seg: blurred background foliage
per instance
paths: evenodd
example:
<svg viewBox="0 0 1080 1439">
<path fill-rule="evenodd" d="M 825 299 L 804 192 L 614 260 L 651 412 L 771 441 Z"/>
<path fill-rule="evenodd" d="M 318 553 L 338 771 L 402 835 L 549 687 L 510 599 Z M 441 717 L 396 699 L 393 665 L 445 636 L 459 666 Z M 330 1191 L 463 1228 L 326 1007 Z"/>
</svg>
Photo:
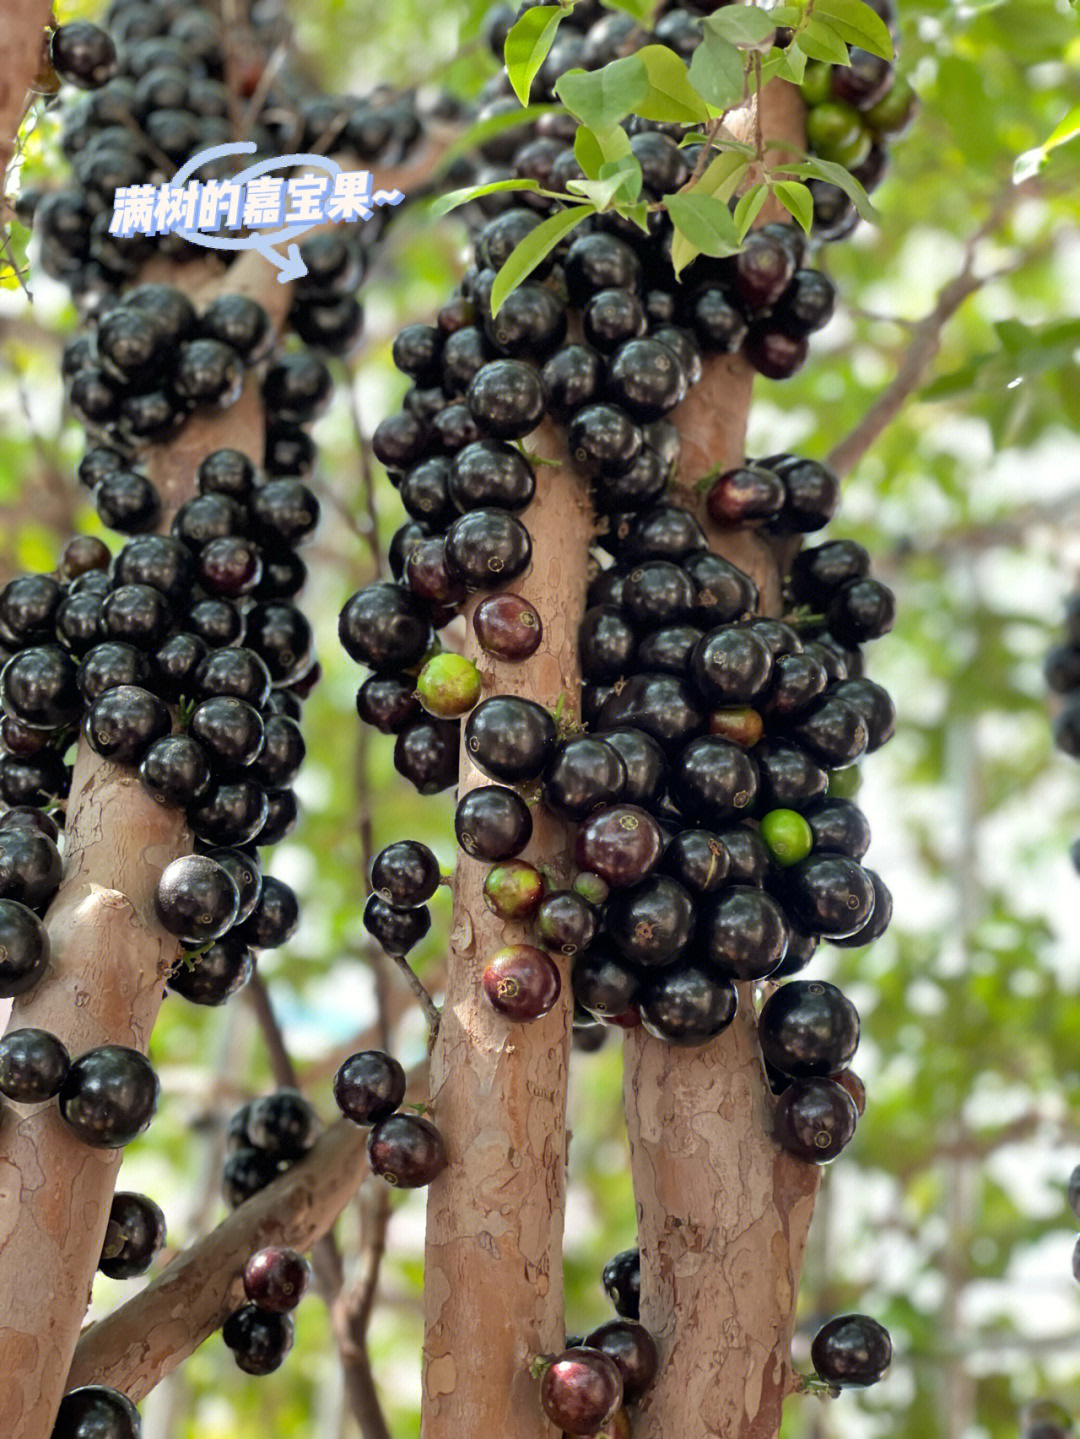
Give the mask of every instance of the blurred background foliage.
<svg viewBox="0 0 1080 1439">
<path fill-rule="evenodd" d="M 809 1337 L 828 1314 L 863 1309 L 891 1328 L 897 1357 L 887 1383 L 829 1404 L 792 1400 L 784 1426 L 787 1439 L 996 1439 L 1016 1432 L 1020 1404 L 1052 1392 L 1080 1419 L 1080 1298 L 1069 1271 L 1074 1234 L 1063 1185 L 1080 1156 L 1080 882 L 1066 854 L 1080 827 L 1080 774 L 1052 750 L 1041 664 L 1080 564 L 1080 184 L 1080 139 L 1060 145 L 1022 192 L 1013 187 L 1014 166 L 1080 107 L 1080 13 L 1066 0 L 901 0 L 903 65 L 923 104 L 875 198 L 883 223 L 821 253 L 844 302 L 795 380 L 757 383 L 749 452 L 824 455 L 852 430 L 890 381 L 939 289 L 959 272 L 969 236 L 996 216 L 977 253 L 979 274 L 1001 269 L 947 324 L 929 379 L 847 479 L 844 508 L 828 533 L 862 540 L 900 599 L 898 627 L 872 654 L 872 674 L 894 692 L 901 716 L 896 741 L 868 764 L 860 796 L 875 832 L 870 860 L 895 890 L 896 920 L 870 951 L 821 950 L 812 973 L 839 981 L 861 1009 L 864 1036 L 856 1064 L 870 1091 L 867 1114 L 841 1164 L 827 1171 L 801 1295 L 796 1357 L 807 1368 Z M 367 341 L 318 428 L 324 522 L 312 549 L 306 602 L 316 622 L 325 677 L 304 712 L 310 755 L 299 784 L 305 817 L 271 862 L 302 896 L 303 922 L 292 943 L 259 962 L 304 1087 L 329 1122 L 332 1071 L 373 1024 L 375 979 L 363 929 L 365 821 L 374 846 L 415 835 L 453 864 L 450 799 L 421 800 L 393 771 L 389 739 L 361 741 L 352 701 L 359 676 L 335 643 L 336 611 L 372 567 L 355 422 L 368 433 L 406 388 L 389 359 L 398 326 L 431 315 L 462 271 L 465 231 L 415 209 L 391 230 L 364 293 Z M 148 1191 L 167 1212 L 172 1252 L 218 1222 L 223 1123 L 244 1098 L 274 1087 L 264 1044 L 247 1001 L 208 1011 L 169 996 L 151 1046 L 165 1089 L 157 1124 L 126 1153 L 121 1186 Z M 32 267 L 29 288 L 0 294 L 0 574 L 53 565 L 65 534 L 98 525 L 73 477 L 83 435 L 62 407 L 57 357 L 77 318 L 61 289 Z M 300 1306 L 296 1350 L 272 1379 L 245 1379 L 216 1337 L 144 1404 L 146 1439 L 332 1439 L 350 1433 L 330 1321 L 315 1296 Z M 483 0 L 308 0 L 291 11 L 308 70 L 330 91 L 360 93 L 376 84 L 442 86 L 469 98 L 496 67 L 482 40 Z M 566 1265 L 568 1329 L 582 1331 L 608 1316 L 598 1274 L 607 1256 L 634 1243 L 634 1212 L 621 1111 L 618 1031 L 596 1054 L 574 1054 Z M 388 1256 L 371 1334 L 374 1368 L 394 1435 L 418 1432 L 423 1193 L 394 1197 Z M 384 977 L 398 1016 L 393 1048 L 407 1066 L 423 1057 L 424 1025 L 395 973 Z M 27 182 L 46 182 L 56 165 L 56 111 L 44 112 L 27 144 Z M 444 890 L 416 967 L 437 985 L 450 909 Z M 380 546 L 403 518 L 395 493 L 376 475 Z M 353 1256 L 369 1180 L 337 1226 L 342 1248 Z M 91 1314 L 105 1312 L 133 1289 L 98 1277 Z M 97 3 L 59 3 L 60 19 L 96 15 Z"/>
</svg>

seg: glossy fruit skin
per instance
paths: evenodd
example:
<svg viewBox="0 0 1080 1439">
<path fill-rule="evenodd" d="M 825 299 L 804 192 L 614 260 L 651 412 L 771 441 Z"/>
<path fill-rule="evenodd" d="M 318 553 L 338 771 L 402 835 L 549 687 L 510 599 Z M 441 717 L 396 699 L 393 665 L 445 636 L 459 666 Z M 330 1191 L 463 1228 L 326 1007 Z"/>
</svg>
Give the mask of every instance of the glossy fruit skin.
<svg viewBox="0 0 1080 1439">
<path fill-rule="evenodd" d="M 891 921 L 893 909 L 892 895 L 880 877 L 875 871 L 865 868 L 864 872 L 870 881 L 874 892 L 874 907 L 869 919 L 851 935 L 831 939 L 831 943 L 841 948 L 855 948 L 862 947 L 873 942 L 883 934 Z"/>
<path fill-rule="evenodd" d="M 864 1386 L 879 1382 L 892 1360 L 892 1346 L 888 1332 L 868 1315 L 854 1314 L 840 1316 L 829 1321 L 819 1330 L 811 1345 L 811 1361 L 818 1376 L 839 1387 Z"/>
<path fill-rule="evenodd" d="M 785 957 L 789 938 L 789 925 L 783 910 L 771 896 L 752 886 L 732 885 L 719 892 L 706 909 L 701 926 L 700 937 L 705 954 L 717 973 L 730 980 L 747 981 L 765 978 L 775 970 Z"/>
<path fill-rule="evenodd" d="M 655 1038 L 679 1047 L 696 1047 L 709 1042 L 730 1025 L 736 1013 L 738 1000 L 734 984 L 709 966 L 696 964 L 678 964 L 648 975 L 639 1002 L 642 1026 Z"/>
<path fill-rule="evenodd" d="M 56 844 L 44 834 L 28 828 L 0 827 L 0 900 L 12 901 L 31 910 L 40 911 L 50 902 L 59 886 L 61 875 L 61 863 Z M 23 916 L 9 913 L 8 922 L 19 927 L 18 932 L 22 933 Z"/>
<path fill-rule="evenodd" d="M 26 1104 L 45 1102 L 59 1093 L 70 1067 L 70 1058 L 65 1047 L 58 1038 L 49 1032 L 38 1028 L 23 1028 L 10 1031 L 0 1039 L 0 1095 L 17 1103 Z"/>
<path fill-rule="evenodd" d="M 227 847 L 248 843 L 260 832 L 268 817 L 268 803 L 265 789 L 254 781 L 245 777 L 235 777 L 215 784 L 186 810 L 189 825 L 196 837 L 211 845 Z"/>
<path fill-rule="evenodd" d="M 293 1346 L 294 1332 L 290 1315 L 270 1312 L 248 1302 L 230 1316 L 222 1327 L 222 1340 L 233 1351 L 238 1367 L 249 1375 L 260 1376 L 275 1372 Z"/>
<path fill-rule="evenodd" d="M 364 926 L 388 954 L 403 956 L 425 937 L 430 927 L 431 919 L 430 912 L 425 905 L 404 909 L 393 908 L 377 894 L 372 894 L 366 903 L 363 916 Z"/>
<path fill-rule="evenodd" d="M 256 1251 L 245 1263 L 242 1274 L 245 1294 L 249 1302 L 255 1304 L 264 1312 L 279 1314 L 286 1313 L 296 1307 L 307 1289 L 311 1275 L 311 1267 L 302 1255 L 291 1249 L 280 1246 L 271 1246 Z"/>
<path fill-rule="evenodd" d="M 528 844 L 533 828 L 532 816 L 524 800 L 512 790 L 501 786 L 491 785 L 470 790 L 459 802 L 455 814 L 455 834 L 462 849 L 474 859 L 497 861 L 516 857 Z"/>
<path fill-rule="evenodd" d="M 117 55 L 114 43 L 109 33 L 96 25 L 85 21 L 74 21 L 59 26 L 53 31 L 49 41 L 49 57 L 53 67 L 61 79 L 83 90 L 97 89 L 106 84 L 116 73 Z"/>
<path fill-rule="evenodd" d="M 148 1127 L 154 1115 L 160 1090 L 158 1078 L 148 1059 L 136 1050 L 118 1045 L 105 1045 L 89 1050 L 74 1060 L 59 1094 L 59 1114 L 82 1142 L 93 1147 L 118 1148 L 127 1145 Z"/>
<path fill-rule="evenodd" d="M 453 522 L 446 534 L 446 564 L 452 577 L 473 590 L 495 589 L 513 581 L 525 573 L 531 563 L 532 547 L 529 532 L 521 522 L 506 511 L 489 508 L 469 511 Z"/>
<path fill-rule="evenodd" d="M 545 805 L 556 814 L 569 820 L 583 820 L 597 808 L 617 801 L 622 795 L 626 782 L 626 767 L 617 750 L 606 743 L 602 737 L 581 736 L 560 742 L 554 749 L 544 769 L 542 793 Z"/>
<path fill-rule="evenodd" d="M 747 465 L 727 471 L 716 478 L 707 495 L 706 505 L 709 516 L 717 526 L 727 528 L 745 525 L 758 525 L 779 514 L 784 505 L 786 496 L 781 478 L 764 467 Z"/>
<path fill-rule="evenodd" d="M 613 888 L 635 885 L 653 871 L 659 862 L 663 846 L 661 831 L 655 820 L 645 810 L 633 805 L 619 804 L 602 809 L 591 815 L 579 830 L 575 840 L 575 859 L 582 868 L 596 875 Z"/>
<path fill-rule="evenodd" d="M 617 890 L 604 905 L 603 920 L 605 933 L 626 959 L 636 964 L 650 967 L 670 964 L 682 954 L 692 938 L 696 918 L 692 898 L 677 882 L 664 875 L 652 875 L 633 888 Z"/>
<path fill-rule="evenodd" d="M 366 586 L 351 597 L 340 614 L 338 632 L 342 646 L 352 659 L 375 670 L 405 668 L 420 662 L 428 646 L 430 629 L 419 602 L 409 592 L 396 585 L 381 583 Z"/>
<path fill-rule="evenodd" d="M 433 656 L 426 662 L 417 677 L 416 692 L 421 705 L 429 714 L 442 719 L 452 719 L 466 714 L 476 705 L 482 693 L 482 677 L 476 665 L 464 656 L 448 651 Z"/>
<path fill-rule="evenodd" d="M 829 784 L 827 772 L 812 759 L 808 753 L 797 744 L 766 738 L 755 747 L 754 754 L 758 768 L 759 784 L 759 808 L 766 812 L 773 809 L 801 809 L 807 804 L 825 795 Z"/>
<path fill-rule="evenodd" d="M 51 948 L 47 930 L 39 918 L 25 904 L 9 898 L 0 898 L 0 997 L 11 998 L 32 988 L 44 973 L 49 963 Z"/>
<path fill-rule="evenodd" d="M 827 796 L 814 801 L 803 809 L 803 817 L 810 829 L 813 846 L 816 850 L 839 854 L 854 860 L 861 860 L 869 846 L 871 838 L 870 828 L 865 815 L 857 806 L 848 800 Z"/>
<path fill-rule="evenodd" d="M 182 956 L 166 983 L 169 991 L 178 994 L 192 1003 L 207 1006 L 219 1006 L 247 984 L 254 970 L 254 954 L 233 929 L 201 951 L 196 959 L 187 963 Z"/>
<path fill-rule="evenodd" d="M 546 881 L 538 869 L 522 860 L 511 859 L 493 866 L 484 878 L 483 893 L 484 905 L 501 919 L 509 921 L 526 919 L 534 915 L 545 895 Z"/>
<path fill-rule="evenodd" d="M 400 1106 L 405 1096 L 407 1085 L 405 1071 L 397 1060 L 382 1050 L 360 1051 L 345 1060 L 336 1073 L 333 1083 L 334 1099 L 344 1115 L 357 1124 L 377 1124 L 390 1117 Z"/>
<path fill-rule="evenodd" d="M 204 749 L 216 774 L 223 774 L 250 766 L 261 750 L 264 738 L 264 724 L 259 712 L 245 701 L 229 696 L 216 696 L 199 704 L 192 713 L 189 724 L 189 733 Z"/>
<path fill-rule="evenodd" d="M 718 736 L 710 735 L 692 740 L 680 753 L 672 766 L 670 781 L 670 795 L 685 818 L 708 825 L 719 825 L 738 818 L 742 812 L 750 812 L 758 792 L 758 773 L 754 759 L 740 747 Z"/>
<path fill-rule="evenodd" d="M 473 615 L 473 630 L 482 649 L 498 659 L 510 662 L 520 662 L 530 657 L 539 648 L 543 634 L 543 627 L 539 614 L 531 603 L 514 594 L 503 593 L 487 597 L 478 604 Z"/>
<path fill-rule="evenodd" d="M 608 404 L 594 404 L 577 411 L 567 427 L 567 444 L 571 457 L 581 473 L 591 479 L 617 477 L 628 470 L 641 450 L 643 443 L 641 431 L 620 407 Z"/>
<path fill-rule="evenodd" d="M 654 1380 L 659 1364 L 659 1356 L 653 1336 L 639 1322 L 621 1319 L 606 1322 L 594 1329 L 584 1341 L 586 1346 L 599 1349 L 613 1360 L 623 1379 L 624 1403 L 632 1403 L 641 1398 Z"/>
<path fill-rule="evenodd" d="M 782 1149 L 805 1162 L 819 1164 L 827 1163 L 840 1153 L 854 1135 L 858 1117 L 855 1103 L 843 1088 L 827 1078 L 795 1079 L 779 1098 L 774 1115 L 774 1136 Z"/>
<path fill-rule="evenodd" d="M 188 946 L 195 947 L 217 940 L 235 923 L 239 909 L 239 890 L 226 868 L 206 856 L 193 854 L 171 862 L 161 874 L 155 897 L 156 913 L 163 926 Z"/>
<path fill-rule="evenodd" d="M 68 1391 L 61 1400 L 51 1439 L 140 1439 L 141 1429 L 139 1414 L 133 1403 L 122 1393 L 102 1385 L 87 1385 Z"/>
<path fill-rule="evenodd" d="M 875 903 L 874 887 L 865 870 L 854 861 L 838 856 L 812 855 L 786 871 L 784 889 L 785 904 L 798 924 L 809 932 L 833 939 L 855 934 L 870 919 Z"/>
<path fill-rule="evenodd" d="M 857 1049 L 859 1038 L 859 1017 L 855 1007 L 836 986 L 820 980 L 806 981 L 793 980 L 777 989 L 767 1000 L 759 1015 L 759 1039 L 764 1057 L 778 1070 L 795 1078 L 828 1077 L 849 1065 Z"/>
<path fill-rule="evenodd" d="M 455 721 L 442 721 L 425 718 L 408 725 L 399 732 L 394 750 L 394 765 L 396 770 L 410 781 L 422 795 L 434 794 L 451 787 L 457 782 L 460 739 L 460 724 Z"/>
<path fill-rule="evenodd" d="M 867 726 L 855 708 L 836 696 L 828 694 L 807 709 L 789 727 L 790 736 L 810 753 L 817 762 L 828 768 L 839 769 L 854 763 L 866 752 L 869 736 Z"/>
<path fill-rule="evenodd" d="M 0 700 L 6 713 L 24 726 L 45 731 L 51 731 L 73 723 L 79 716 L 81 705 L 77 682 L 77 668 L 70 656 L 57 645 L 47 645 L 24 650 L 10 659 L 0 673 Z"/>
<path fill-rule="evenodd" d="M 668 767 L 662 747 L 647 734 L 629 728 L 604 731 L 603 741 L 616 750 L 623 761 L 627 776 L 620 798 L 627 803 L 647 807 L 660 795 L 667 777 Z"/>
<path fill-rule="evenodd" d="M 656 740 L 667 754 L 676 751 L 702 731 L 705 723 L 705 714 L 694 692 L 686 681 L 676 676 L 657 673 L 634 675 L 604 701 L 593 729 L 601 737 L 610 728 L 638 728 Z"/>
<path fill-rule="evenodd" d="M 711 703 L 724 706 L 750 704 L 768 685 L 772 673 L 773 658 L 763 640 L 748 630 L 728 626 L 713 631 L 700 641 L 692 657 L 694 678 L 701 692 Z"/>
<path fill-rule="evenodd" d="M 728 878 L 731 867 L 731 857 L 726 845 L 717 835 L 703 829 L 683 828 L 675 835 L 665 848 L 660 865 L 661 872 L 676 880 L 691 894 L 709 894 L 720 888 Z"/>
<path fill-rule="evenodd" d="M 569 1436 L 594 1435 L 610 1421 L 621 1405 L 623 1396 L 623 1381 L 618 1367 L 608 1355 L 599 1350 L 583 1347 L 563 1351 L 543 1374 L 540 1390 L 541 1406 L 549 1419 Z"/>
<path fill-rule="evenodd" d="M 637 1003 L 641 989 L 641 976 L 638 967 L 602 942 L 578 955 L 572 970 L 572 982 L 575 1005 L 597 1019 L 608 1020 L 624 1013 Z"/>
<path fill-rule="evenodd" d="M 357 689 L 356 708 L 361 721 L 386 734 L 398 734 L 419 717 L 420 706 L 412 680 L 395 675 L 372 675 Z"/>
<path fill-rule="evenodd" d="M 597 933 L 599 918 L 594 906 L 574 890 L 563 890 L 550 893 L 543 897 L 536 911 L 536 933 L 546 946 L 568 956 L 578 955 L 591 945 Z"/>
<path fill-rule="evenodd" d="M 538 372 L 522 360 L 502 359 L 483 365 L 473 377 L 465 397 L 470 413 L 488 434 L 498 439 L 511 440 L 523 438 L 539 423 L 544 411 L 544 391 Z"/>
<path fill-rule="evenodd" d="M 417 1188 L 427 1186 L 445 1168 L 448 1158 L 443 1138 L 434 1124 L 427 1117 L 401 1113 L 395 1114 L 375 1125 L 369 1135 L 367 1149 L 371 1170 L 391 1184 L 401 1188 Z"/>
<path fill-rule="evenodd" d="M 427 846 L 417 841 L 406 840 L 392 843 L 379 852 L 372 864 L 371 881 L 373 891 L 388 905 L 401 909 L 413 908 L 425 904 L 435 893 L 439 885 L 441 874 L 437 857 Z"/>
<path fill-rule="evenodd" d="M 554 719 L 547 709 L 533 701 L 512 695 L 499 695 L 478 704 L 466 721 L 464 728 L 465 747 L 473 761 L 484 774 L 508 784 L 522 783 L 538 778 L 556 747 L 557 731 Z"/>
<path fill-rule="evenodd" d="M 117 763 L 133 763 L 139 761 L 150 745 L 170 732 L 171 718 L 165 705 L 151 692 L 135 685 L 121 685 L 108 690 L 92 703 L 83 726 L 87 741 L 96 754 Z"/>
<path fill-rule="evenodd" d="M 640 1257 L 638 1249 L 629 1249 L 618 1253 L 605 1263 L 602 1273 L 603 1287 L 617 1314 L 622 1318 L 638 1321 L 639 1317 L 640 1279 Z"/>
<path fill-rule="evenodd" d="M 159 1206 L 144 1194 L 131 1192 L 115 1192 L 111 1203 L 109 1225 L 106 1236 L 106 1248 L 120 1249 L 106 1258 L 104 1251 L 97 1268 L 111 1279 L 124 1279 L 135 1277 L 147 1272 L 156 1253 L 163 1247 L 166 1237 L 165 1217 Z"/>
<path fill-rule="evenodd" d="M 787 809 L 773 809 L 763 815 L 760 824 L 760 831 L 773 859 L 778 865 L 786 867 L 803 859 L 809 854 L 816 841 L 809 822 L 798 811 Z"/>
<path fill-rule="evenodd" d="M 523 944 L 504 947 L 493 955 L 483 970 L 482 985 L 486 999 L 501 1016 L 513 1022 L 530 1022 L 552 1011 L 561 990 L 561 977 L 557 966 L 546 951 Z"/>
</svg>

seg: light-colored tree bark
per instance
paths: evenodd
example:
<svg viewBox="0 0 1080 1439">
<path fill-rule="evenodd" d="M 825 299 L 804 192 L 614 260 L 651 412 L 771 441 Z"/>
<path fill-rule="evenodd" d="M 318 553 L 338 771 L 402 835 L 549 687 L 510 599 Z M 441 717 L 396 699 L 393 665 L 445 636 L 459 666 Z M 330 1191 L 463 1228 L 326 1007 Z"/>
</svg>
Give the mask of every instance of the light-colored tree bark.
<svg viewBox="0 0 1080 1439">
<path fill-rule="evenodd" d="M 528 1024 L 510 1024 L 493 1011 L 482 994 L 481 975 L 489 957 L 502 945 L 526 940 L 528 926 L 504 923 L 486 909 L 480 891 L 488 865 L 461 855 L 457 867 L 447 991 L 431 1069 L 432 1116 L 446 1139 L 451 1163 L 430 1188 L 425 1262 L 424 1439 L 458 1439 L 465 1434 L 512 1434 L 517 1439 L 547 1439 L 555 1432 L 542 1414 L 527 1366 L 529 1355 L 562 1347 L 563 1340 L 562 1232 L 566 1157 L 565 1107 L 571 1000 L 567 968 L 559 1001 L 549 1015 Z M 567 719 L 579 712 L 577 625 L 584 606 L 592 517 L 581 480 L 561 466 L 537 466 L 537 495 L 524 516 L 534 545 L 531 571 L 508 588 L 532 601 L 541 615 L 545 635 L 538 653 L 524 664 L 496 662 L 477 647 L 470 627 L 467 649 L 491 681 L 488 694 L 522 694 L 553 709 L 563 695 Z M 533 838 L 524 856 L 549 866 L 564 880 L 570 874 L 567 827 L 537 805 Z M 525 441 L 530 448 L 552 459 L 566 460 L 559 435 L 546 424 Z M 486 783 L 463 747 L 460 793 Z"/>
<path fill-rule="evenodd" d="M 8 216 L 4 202 L 4 179 L 15 151 L 17 134 L 26 111 L 29 93 L 47 55 L 45 28 L 52 16 L 52 0 L 8 0 L 4 12 L 4 33 L 0 45 L 0 224 L 7 224 Z"/>
<path fill-rule="evenodd" d="M 635 1439 L 776 1439 L 784 1396 L 795 1387 L 789 1358 L 798 1280 L 821 1170 L 786 1156 L 771 1139 L 773 1100 L 765 1080 L 756 1033 L 753 985 L 741 984 L 737 1018 L 719 1038 L 699 1049 L 677 1050 L 636 1029 L 626 1036 L 624 1097 L 637 1211 L 642 1280 L 641 1319 L 659 1341 L 662 1368 L 634 1419 Z M 709 523 L 693 482 L 710 471 L 743 463 L 754 373 L 740 355 L 707 360 L 704 376 L 673 416 L 684 441 L 679 476 L 685 502 L 698 510 L 714 550 L 752 575 L 760 590 L 760 613 L 779 615 L 786 554 L 749 529 L 720 530 Z M 802 144 L 802 103 L 794 87 L 775 81 L 764 91 L 760 124 L 767 142 Z M 758 222 L 784 217 L 771 200 Z M 752 113 L 737 128 L 753 135 Z"/>
</svg>

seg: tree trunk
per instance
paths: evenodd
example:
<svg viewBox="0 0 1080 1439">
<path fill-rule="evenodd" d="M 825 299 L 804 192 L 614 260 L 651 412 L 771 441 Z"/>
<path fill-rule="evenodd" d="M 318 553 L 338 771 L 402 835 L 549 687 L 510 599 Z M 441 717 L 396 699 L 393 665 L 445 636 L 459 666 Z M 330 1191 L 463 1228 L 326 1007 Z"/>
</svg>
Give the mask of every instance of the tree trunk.
<svg viewBox="0 0 1080 1439">
<path fill-rule="evenodd" d="M 737 1019 L 718 1039 L 700 1049 L 680 1050 L 653 1039 L 640 1027 L 626 1036 L 624 1096 L 641 1250 L 641 1320 L 658 1340 L 662 1362 L 656 1383 L 641 1402 L 634 1423 L 635 1439 L 776 1439 L 784 1398 L 791 1386 L 790 1348 L 800 1269 L 821 1170 L 784 1155 L 771 1138 L 773 1106 L 757 1044 L 753 985 L 740 983 Z M 692 484 L 705 473 L 743 463 L 754 372 L 740 355 L 707 360 L 702 378 L 673 416 L 683 439 L 680 474 L 684 502 L 697 510 L 713 549 L 751 575 L 759 587 L 761 613 L 779 615 L 786 554 L 749 529 L 719 530 L 710 524 Z M 773 81 L 762 96 L 761 127 L 767 141 L 803 141 L 802 101 L 793 86 Z M 760 224 L 783 215 L 770 199 L 761 213 Z M 754 130 L 752 113 L 738 127 L 744 135 Z"/>
<path fill-rule="evenodd" d="M 4 181 L 14 153 L 17 133 L 24 115 L 29 91 L 47 53 L 45 29 L 52 16 L 52 0 L 8 0 L 4 11 L 5 41 L 0 50 L 0 174 L 0 198 L 6 193 Z M 0 205 L 0 226 L 9 221 L 5 206 Z"/>
<path fill-rule="evenodd" d="M 456 1439 L 475 1434 L 513 1435 L 515 1439 L 549 1439 L 555 1432 L 542 1413 L 527 1365 L 530 1355 L 563 1347 L 562 1232 L 566 1160 L 565 1108 L 571 1002 L 568 968 L 563 961 L 561 996 L 549 1015 L 525 1025 L 510 1024 L 492 1010 L 482 994 L 481 975 L 491 954 L 504 944 L 525 941 L 527 926 L 500 921 L 483 905 L 481 889 L 487 866 L 461 854 L 457 868 L 448 985 L 430 1072 L 433 1116 L 446 1139 L 451 1163 L 430 1188 L 426 1239 L 423 1439 Z M 545 634 L 539 651 L 525 664 L 500 663 L 478 649 L 470 624 L 466 649 L 491 681 L 490 694 L 522 694 L 553 709 L 563 695 L 567 719 L 576 717 L 580 703 L 576 628 L 584 607 L 592 517 L 581 481 L 566 467 L 537 466 L 537 491 L 526 517 L 533 544 L 532 569 L 513 589 L 533 601 L 541 617 Z M 567 827 L 536 805 L 534 836 L 524 856 L 551 867 L 562 882 L 571 874 Z M 561 436 L 546 424 L 525 441 L 531 450 L 565 461 Z M 476 770 L 463 748 L 459 793 L 490 782 Z M 478 596 L 465 610 L 470 621 Z"/>
</svg>

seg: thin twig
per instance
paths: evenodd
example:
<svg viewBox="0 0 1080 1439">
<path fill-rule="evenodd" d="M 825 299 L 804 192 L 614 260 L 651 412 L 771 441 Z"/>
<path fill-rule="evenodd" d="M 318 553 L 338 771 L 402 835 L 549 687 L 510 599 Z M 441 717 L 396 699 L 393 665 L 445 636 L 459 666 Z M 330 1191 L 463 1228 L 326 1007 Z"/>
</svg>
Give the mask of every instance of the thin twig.
<svg viewBox="0 0 1080 1439">
<path fill-rule="evenodd" d="M 364 536 L 370 548 L 376 579 L 383 576 L 385 565 L 379 538 L 374 474 L 371 445 L 363 425 L 357 394 L 357 374 L 354 364 L 346 367 L 346 399 L 355 438 L 358 466 L 364 505 L 368 521 L 368 528 Z"/>
<path fill-rule="evenodd" d="M 284 1041 L 284 1037 L 273 1010 L 269 995 L 261 975 L 254 972 L 245 991 L 262 1033 L 275 1083 L 283 1087 L 298 1088 L 298 1076 Z"/>
<path fill-rule="evenodd" d="M 999 196 L 986 219 L 967 239 L 959 272 L 940 289 L 933 308 L 912 327 L 912 338 L 898 365 L 894 378 L 879 395 L 853 430 L 832 449 L 826 461 L 840 477 L 848 474 L 903 408 L 907 400 L 919 386 L 940 349 L 944 327 L 969 297 L 990 283 L 1005 276 L 1031 261 L 1032 255 L 1025 252 L 1012 262 L 981 277 L 974 272 L 979 244 L 997 229 L 1020 198 L 1032 192 L 1031 185 L 1010 184 Z"/>
</svg>

